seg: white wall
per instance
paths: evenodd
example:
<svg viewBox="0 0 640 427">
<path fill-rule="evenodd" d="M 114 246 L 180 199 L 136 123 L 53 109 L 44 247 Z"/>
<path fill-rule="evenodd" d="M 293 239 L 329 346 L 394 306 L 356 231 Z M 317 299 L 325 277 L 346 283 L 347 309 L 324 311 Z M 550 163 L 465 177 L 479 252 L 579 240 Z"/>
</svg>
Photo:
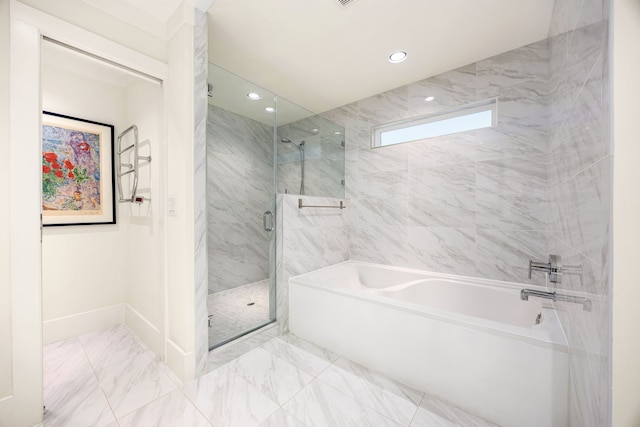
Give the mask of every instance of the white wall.
<svg viewBox="0 0 640 427">
<path fill-rule="evenodd" d="M 637 50 L 640 45 L 640 4 L 634 0 L 613 0 L 613 64 L 611 68 L 613 79 L 613 126 L 614 148 L 613 245 L 614 256 L 613 271 L 613 320 L 612 377 L 613 393 L 612 418 L 614 427 L 630 427 L 640 425 L 640 341 L 637 336 L 640 323 L 640 311 L 637 306 L 640 299 L 640 281 L 637 268 L 640 243 L 640 229 L 638 221 L 640 217 L 640 194 L 638 190 L 640 171 L 637 164 L 640 157 L 640 140 L 638 134 L 638 115 L 640 111 L 640 57 Z"/>
<path fill-rule="evenodd" d="M 194 247 L 193 142 L 193 65 L 193 26 L 185 24 L 169 42 L 169 71 L 171 78 L 167 85 L 168 149 L 168 202 L 174 206 L 173 214 L 170 209 L 167 220 L 167 257 L 168 263 L 167 322 L 167 364 L 179 377 L 185 379 L 193 376 L 195 372 L 194 319 Z"/>
<path fill-rule="evenodd" d="M 43 264 L 43 317 L 45 324 L 45 344 L 98 329 L 118 321 L 107 307 L 125 303 L 127 279 L 127 253 L 126 248 L 127 230 L 127 221 L 120 217 L 115 225 L 101 225 L 44 227 L 42 256 Z M 79 73 L 43 63 L 42 76 L 42 102 L 43 110 L 104 123 L 115 125 L 114 138 L 125 127 L 125 91 L 123 87 L 103 82 Z M 89 319 L 84 313 L 98 310 Z"/>
<path fill-rule="evenodd" d="M 166 44 L 163 40 L 136 26 L 127 23 L 101 11 L 87 3 L 80 0 L 19 0 L 20 2 L 59 18 L 99 35 L 131 48 L 162 61 L 166 60 Z"/>
<path fill-rule="evenodd" d="M 144 342 L 152 348 L 156 354 L 162 354 L 162 345 L 164 325 L 163 311 L 164 295 L 164 248 L 164 213 L 162 208 L 165 195 L 163 177 L 166 164 L 166 155 L 165 140 L 161 138 L 162 94 L 160 85 L 137 79 L 127 87 L 125 92 L 126 110 L 125 108 L 126 127 L 136 124 L 139 134 L 139 155 L 152 157 L 152 162 L 145 165 L 141 161 L 137 195 L 151 199 L 139 205 L 128 203 L 120 204 L 121 221 L 128 223 L 126 239 L 126 299 L 127 305 L 126 322 Z M 133 133 L 126 135 L 127 140 L 123 139 L 123 143 L 132 141 Z M 124 188 L 130 188 L 128 180 L 123 180 Z"/>
<path fill-rule="evenodd" d="M 0 352 L 0 399 L 10 394 L 12 389 L 12 379 L 11 312 L 10 247 L 10 240 L 4 236 L 10 236 L 10 223 L 9 210 L 4 208 L 0 210 L 0 260 L 0 343 L 3 343 Z M 10 157 L 9 132 L 9 61 L 0 61 L 0 158 L 6 159 Z M 0 0 L 0 58 L 9 58 L 9 0 Z M 0 169 L 0 206 L 9 206 L 9 180 L 10 176 L 8 168 L 4 167 Z"/>
</svg>

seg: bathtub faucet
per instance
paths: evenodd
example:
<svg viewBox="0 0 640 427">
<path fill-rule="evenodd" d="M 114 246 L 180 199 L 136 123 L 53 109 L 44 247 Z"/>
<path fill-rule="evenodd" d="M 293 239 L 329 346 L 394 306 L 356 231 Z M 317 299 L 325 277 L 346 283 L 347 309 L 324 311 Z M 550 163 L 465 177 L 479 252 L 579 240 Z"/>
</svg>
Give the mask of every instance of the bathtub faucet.
<svg viewBox="0 0 640 427">
<path fill-rule="evenodd" d="M 582 297 L 580 297 L 552 292 L 541 291 L 532 289 L 522 289 L 520 295 L 522 300 L 528 301 L 530 296 L 550 299 L 555 302 L 556 301 L 562 301 L 574 303 L 582 304 L 584 311 L 591 311 L 591 306 L 592 304 L 590 299 Z"/>
<path fill-rule="evenodd" d="M 533 271 L 538 271 L 549 274 L 548 275 L 549 282 L 554 283 L 561 283 L 563 274 L 568 273 L 582 274 L 582 265 L 570 266 L 563 266 L 562 264 L 560 255 L 550 254 L 547 263 L 537 262 L 530 260 L 529 263 L 528 278 L 531 279 Z"/>
</svg>

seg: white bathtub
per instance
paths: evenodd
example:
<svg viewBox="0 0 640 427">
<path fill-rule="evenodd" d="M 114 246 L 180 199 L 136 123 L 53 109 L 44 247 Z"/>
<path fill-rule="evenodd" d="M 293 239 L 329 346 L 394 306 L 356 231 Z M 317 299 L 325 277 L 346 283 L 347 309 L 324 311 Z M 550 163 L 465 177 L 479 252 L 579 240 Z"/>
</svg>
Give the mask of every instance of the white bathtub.
<svg viewBox="0 0 640 427">
<path fill-rule="evenodd" d="M 524 285 L 349 261 L 290 279 L 290 328 L 292 333 L 411 386 L 447 401 L 505 427 L 563 427 L 567 426 L 568 357 L 566 344 L 553 310 L 534 298 L 523 302 L 518 295 Z"/>
</svg>

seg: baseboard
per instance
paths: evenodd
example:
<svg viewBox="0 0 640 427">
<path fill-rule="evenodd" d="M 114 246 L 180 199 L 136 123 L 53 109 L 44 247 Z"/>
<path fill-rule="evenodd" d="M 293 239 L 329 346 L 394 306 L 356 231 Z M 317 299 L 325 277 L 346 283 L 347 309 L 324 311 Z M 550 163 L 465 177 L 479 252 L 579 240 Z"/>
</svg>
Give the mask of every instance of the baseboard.
<svg viewBox="0 0 640 427">
<path fill-rule="evenodd" d="M 169 339 L 166 339 L 166 365 L 185 383 L 195 378 L 195 352 L 185 352 L 180 346 Z"/>
<path fill-rule="evenodd" d="M 161 358 L 163 358 L 163 354 L 162 335 L 160 330 L 144 316 L 130 305 L 125 303 L 125 319 L 126 325 L 132 329 L 135 333 L 155 354 Z"/>
<path fill-rule="evenodd" d="M 116 325 L 125 323 L 126 304 L 118 304 L 111 306 L 102 308 L 72 315 L 46 321 L 43 322 L 43 344 L 45 345 L 103 329 Z"/>
</svg>

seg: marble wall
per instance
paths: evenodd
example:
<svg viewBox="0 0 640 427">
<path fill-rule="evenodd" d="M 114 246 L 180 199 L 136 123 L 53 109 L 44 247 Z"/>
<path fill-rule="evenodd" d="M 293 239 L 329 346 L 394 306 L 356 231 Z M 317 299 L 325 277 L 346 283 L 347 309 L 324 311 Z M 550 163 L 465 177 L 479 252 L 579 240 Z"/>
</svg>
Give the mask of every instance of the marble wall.
<svg viewBox="0 0 640 427">
<path fill-rule="evenodd" d="M 343 199 L 324 197 L 301 196 L 288 194 L 278 194 L 276 207 L 278 214 L 276 245 L 276 271 L 277 285 L 276 289 L 277 319 L 283 332 L 288 330 L 289 306 L 288 279 L 292 277 L 334 264 L 349 260 L 350 254 L 347 221 L 347 213 L 350 208 L 349 202 Z M 303 198 L 304 204 L 336 206 L 342 201 L 347 205 L 347 209 L 317 208 L 298 208 L 298 199 Z"/>
<path fill-rule="evenodd" d="M 287 138 L 297 144 L 304 140 L 304 150 L 305 182 L 304 194 L 314 196 L 343 198 L 345 194 L 344 183 L 345 158 L 344 139 L 344 132 L 343 128 L 318 115 L 314 115 L 297 121 L 279 126 L 277 130 L 278 139 Z M 278 148 L 278 156 L 277 189 L 278 193 L 300 194 L 301 162 L 300 150 L 290 144 L 279 143 Z"/>
<path fill-rule="evenodd" d="M 263 213 L 269 210 L 273 192 L 273 128 L 229 111 L 210 105 L 207 117 L 207 222 L 208 274 L 209 292 L 215 292 L 233 288 L 269 278 L 269 249 L 270 233 L 263 229 Z"/>
<path fill-rule="evenodd" d="M 206 79 L 207 73 L 207 23 L 206 12 L 195 8 L 194 13 L 193 42 L 194 54 L 193 58 L 194 86 L 194 143 L 194 243 L 194 323 L 195 377 L 205 372 L 208 352 L 207 305 L 207 253 L 206 230 L 207 226 L 206 209 L 206 133 L 207 111 Z"/>
<path fill-rule="evenodd" d="M 556 304 L 558 314 L 568 340 L 570 351 L 570 425 L 585 427 L 609 425 L 609 344 L 610 338 L 609 305 L 611 257 L 610 238 L 611 231 L 612 163 L 609 110 L 610 98 L 608 68 L 609 59 L 608 44 L 608 2 L 601 0 L 585 0 L 578 3 L 568 0 L 556 0 L 550 36 L 550 159 L 548 171 L 549 189 L 548 222 L 549 252 L 560 254 L 565 264 L 582 265 L 582 274 L 564 275 L 563 283 L 556 286 L 564 291 L 585 294 L 594 301 L 592 312 L 586 312 L 577 304 Z"/>
<path fill-rule="evenodd" d="M 547 165 L 549 160 L 547 90 L 549 67 L 548 41 L 539 42 L 347 105 L 322 115 L 346 128 L 346 197 L 350 200 L 349 219 L 351 259 L 494 279 L 527 282 L 528 259 L 547 260 Z M 374 149 L 370 148 L 371 128 L 376 125 L 444 110 L 489 98 L 498 98 L 498 124 L 493 128 Z M 544 276 L 536 275 L 530 282 L 544 284 Z M 435 98 L 431 103 L 424 100 L 430 96 Z"/>
</svg>

